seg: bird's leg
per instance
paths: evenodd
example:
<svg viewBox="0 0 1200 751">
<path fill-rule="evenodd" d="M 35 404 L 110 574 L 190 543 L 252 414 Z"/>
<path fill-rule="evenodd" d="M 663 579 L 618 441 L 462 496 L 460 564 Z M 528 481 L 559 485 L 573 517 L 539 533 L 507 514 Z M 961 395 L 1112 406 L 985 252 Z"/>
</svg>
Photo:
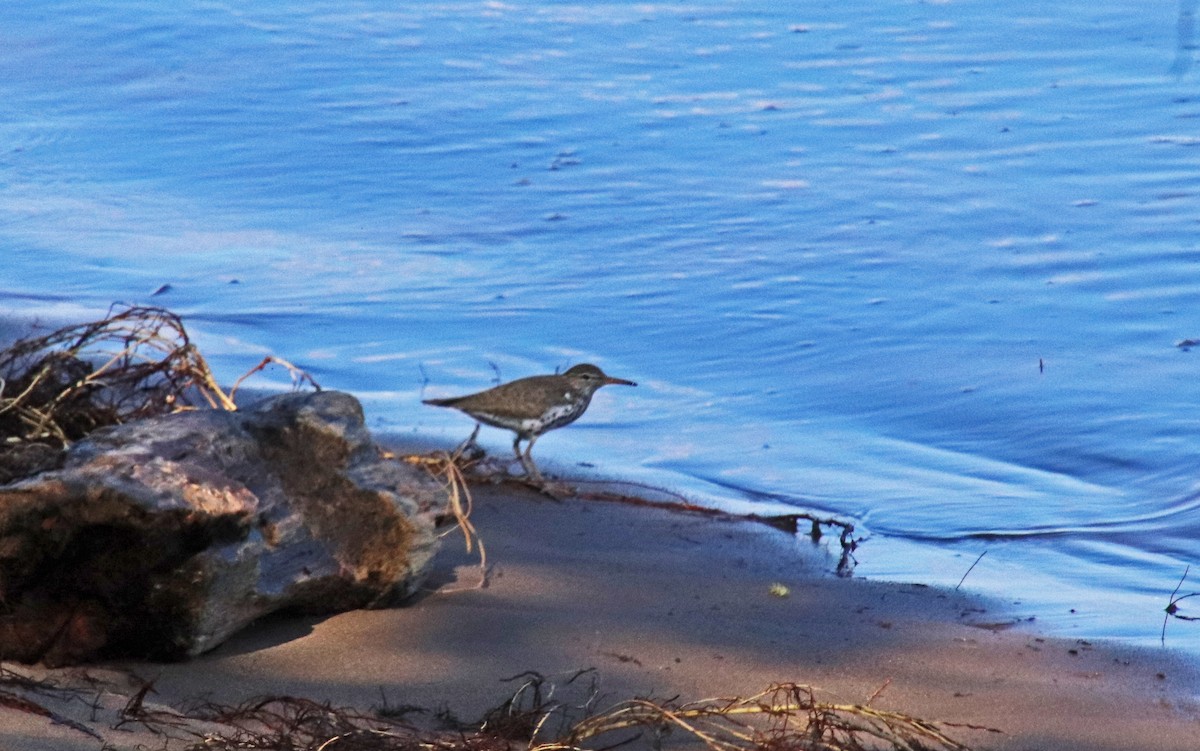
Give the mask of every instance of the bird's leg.
<svg viewBox="0 0 1200 751">
<path fill-rule="evenodd" d="M 513 445 L 514 452 L 518 460 L 527 474 L 540 479 L 540 476 L 535 468 L 531 469 L 529 460 L 527 460 L 528 452 L 528 448 L 523 455 L 520 446 L 520 442 L 523 438 L 519 433 L 514 440 Z M 532 438 L 529 445 L 532 445 Z"/>
<path fill-rule="evenodd" d="M 541 482 L 543 479 L 530 453 L 533 446 L 537 439 L 537 435 L 532 435 L 528 441 L 523 455 L 521 458 L 521 462 L 527 472 L 533 480 Z"/>
</svg>

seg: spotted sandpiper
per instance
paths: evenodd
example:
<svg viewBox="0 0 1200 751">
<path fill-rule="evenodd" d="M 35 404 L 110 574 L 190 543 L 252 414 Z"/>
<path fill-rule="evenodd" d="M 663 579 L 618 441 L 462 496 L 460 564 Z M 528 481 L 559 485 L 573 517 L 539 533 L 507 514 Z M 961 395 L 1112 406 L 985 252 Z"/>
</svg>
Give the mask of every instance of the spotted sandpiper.
<svg viewBox="0 0 1200 751">
<path fill-rule="evenodd" d="M 585 412 L 595 391 L 603 386 L 613 384 L 636 386 L 635 382 L 608 376 L 594 364 L 578 364 L 561 374 L 536 376 L 519 379 L 481 392 L 458 397 L 424 400 L 425 404 L 457 409 L 483 423 L 516 432 L 513 450 L 530 477 L 540 479 L 540 474 L 530 454 L 533 445 L 541 434 L 573 422 Z M 523 453 L 519 447 L 523 439 L 527 444 Z"/>
</svg>

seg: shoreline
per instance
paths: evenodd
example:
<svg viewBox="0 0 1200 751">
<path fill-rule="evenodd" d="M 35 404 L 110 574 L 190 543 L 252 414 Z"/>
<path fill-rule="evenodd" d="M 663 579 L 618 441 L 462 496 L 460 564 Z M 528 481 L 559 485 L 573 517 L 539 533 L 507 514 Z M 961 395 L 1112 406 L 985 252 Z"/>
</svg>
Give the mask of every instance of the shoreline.
<svg viewBox="0 0 1200 751">
<path fill-rule="evenodd" d="M 456 529 L 444 542 L 425 591 L 398 609 L 351 612 L 325 618 L 275 618 L 247 629 L 210 654 L 179 664 L 122 663 L 50 673 L 59 676 L 107 676 L 134 689 L 126 671 L 155 682 L 146 702 L 167 709 L 203 699 L 231 704 L 266 695 L 293 696 L 366 710 L 384 704 L 447 708 L 460 718 L 475 719 L 513 694 L 512 677 L 532 670 L 563 687 L 572 675 L 589 670 L 605 705 L 637 696 L 689 700 L 754 695 L 776 682 L 813 685 L 820 697 L 949 723 L 947 734 L 972 749 L 1107 750 L 1195 748 L 1200 669 L 1181 653 L 1043 636 L 1024 627 L 1007 628 L 1009 613 L 980 597 L 919 585 L 831 577 L 819 545 L 760 524 L 675 513 L 648 507 L 570 499 L 557 503 L 509 483 L 474 487 L 473 522 L 484 542 L 491 571 L 488 587 L 479 589 L 478 557 L 467 554 Z M 76 730 L 0 705 L 0 747 L 25 749 L 99 749 L 99 742 Z M 101 720 L 92 727 L 118 749 L 161 740 L 112 729 Z M 87 725 L 86 706 L 62 709 Z M 115 707 L 122 699 L 118 690 L 107 701 Z"/>
</svg>

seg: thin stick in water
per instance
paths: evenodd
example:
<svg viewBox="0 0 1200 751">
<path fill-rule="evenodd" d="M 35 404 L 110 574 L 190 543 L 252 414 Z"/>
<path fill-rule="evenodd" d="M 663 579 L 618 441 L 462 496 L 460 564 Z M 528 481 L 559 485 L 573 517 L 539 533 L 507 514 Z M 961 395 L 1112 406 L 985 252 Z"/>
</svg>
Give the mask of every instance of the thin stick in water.
<svg viewBox="0 0 1200 751">
<path fill-rule="evenodd" d="M 975 560 L 962 577 L 954 589 L 957 592 L 967 577 L 988 551 L 985 549 Z"/>
</svg>

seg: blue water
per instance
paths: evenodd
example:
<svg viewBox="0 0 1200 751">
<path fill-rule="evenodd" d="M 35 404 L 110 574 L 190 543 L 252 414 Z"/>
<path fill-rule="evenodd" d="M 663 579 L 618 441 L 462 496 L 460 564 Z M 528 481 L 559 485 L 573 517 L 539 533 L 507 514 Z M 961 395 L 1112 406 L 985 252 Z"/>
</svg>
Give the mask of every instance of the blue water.
<svg viewBox="0 0 1200 751">
<path fill-rule="evenodd" d="M 1168 595 L 1188 564 L 1200 564 L 1200 353 L 1175 344 L 1200 335 L 1200 77 L 1192 18 L 1195 0 L 1146 6 L 1117 1 L 832 3 L 720 2 L 298 2 L 241 5 L 216 2 L 6 3 L 0 13 L 0 314 L 73 322 L 101 315 L 113 301 L 154 303 L 179 311 L 223 378 L 231 381 L 269 352 L 304 366 L 324 386 L 362 397 L 375 430 L 452 444 L 470 432 L 466 417 L 420 405 L 419 397 L 459 393 L 589 360 L 640 387 L 602 390 L 584 420 L 537 443 L 542 463 L 566 474 L 590 470 L 679 490 L 705 502 L 775 511 L 795 506 L 852 519 L 869 538 L 858 551 L 857 576 L 954 585 L 986 549 L 962 586 L 1002 598 L 1052 632 L 1157 644 Z M 1167 644 L 1200 652 L 1200 627 L 1173 621 Z M 507 452 L 507 434 L 485 432 L 486 445 Z M 257 385 L 286 385 L 286 373 L 271 373 Z"/>
</svg>

